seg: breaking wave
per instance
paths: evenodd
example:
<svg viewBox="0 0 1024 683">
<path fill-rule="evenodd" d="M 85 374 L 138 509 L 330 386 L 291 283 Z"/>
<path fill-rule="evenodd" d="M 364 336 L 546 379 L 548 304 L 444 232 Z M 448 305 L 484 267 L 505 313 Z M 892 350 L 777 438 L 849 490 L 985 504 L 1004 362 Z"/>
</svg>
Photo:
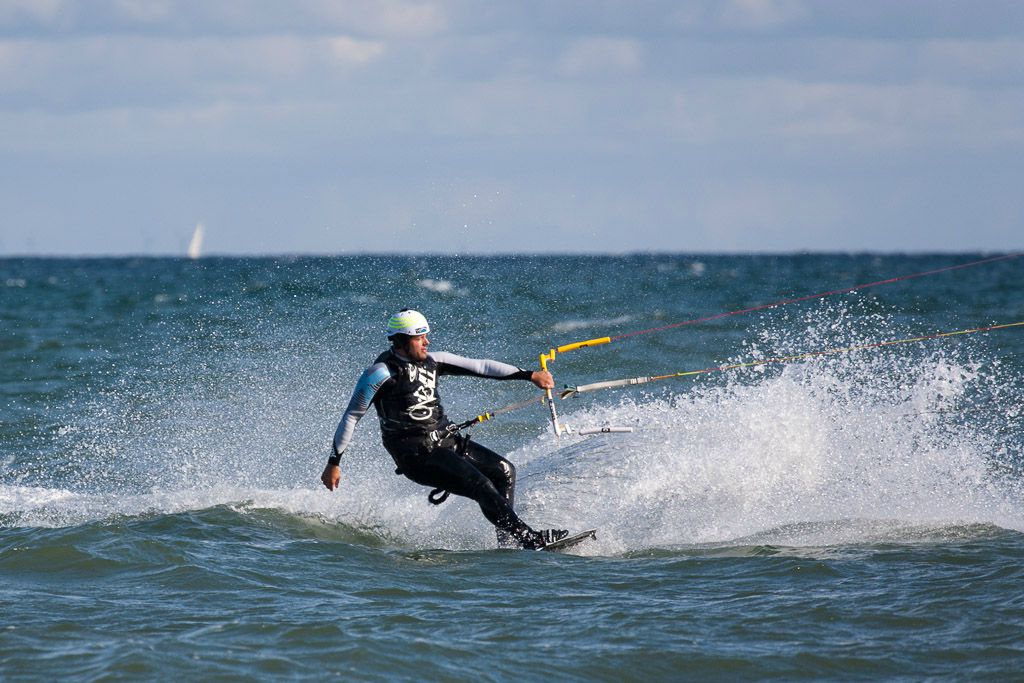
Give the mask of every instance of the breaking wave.
<svg viewBox="0 0 1024 683">
<path fill-rule="evenodd" d="M 530 525 L 601 529 L 599 541 L 581 552 L 614 554 L 661 548 L 751 543 L 821 544 L 921 537 L 921 529 L 957 529 L 985 524 L 1024 532 L 1020 378 L 1017 370 L 990 359 L 984 344 L 936 344 L 839 355 L 781 367 L 765 366 L 662 386 L 655 391 L 592 394 L 559 404 L 566 421 L 576 427 L 633 426 L 635 433 L 557 440 L 547 432 L 520 433 L 510 458 L 519 468 L 517 508 Z M 299 518 L 339 524 L 403 546 L 467 549 L 494 547 L 493 532 L 469 500 L 453 498 L 440 508 L 426 504 L 426 490 L 394 474 L 389 457 L 377 441 L 372 417 L 360 427 L 361 448 L 344 462 L 342 489 L 332 494 L 319 487 L 326 423 L 333 423 L 341 409 L 309 390 L 320 382 L 352 379 L 324 375 L 301 354 L 282 355 L 266 368 L 243 364 L 199 395 L 188 381 L 204 368 L 184 367 L 179 374 L 96 397 L 88 421 L 60 427 L 61 439 L 74 446 L 58 463 L 43 460 L 0 488 L 0 519 L 5 526 L 63 526 L 129 515 L 169 514 L 224 505 L 277 510 Z M 759 327 L 749 337 L 741 360 L 894 337 L 891 318 L 822 309 L 803 319 Z M 45 475 L 57 468 L 67 475 L 60 483 L 48 484 Z"/>
</svg>

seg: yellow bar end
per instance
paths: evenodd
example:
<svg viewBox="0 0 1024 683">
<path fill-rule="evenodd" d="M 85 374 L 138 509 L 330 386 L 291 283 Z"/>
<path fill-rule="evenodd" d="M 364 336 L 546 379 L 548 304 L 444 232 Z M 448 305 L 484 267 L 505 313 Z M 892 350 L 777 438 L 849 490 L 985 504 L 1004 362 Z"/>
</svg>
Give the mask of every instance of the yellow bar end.
<svg viewBox="0 0 1024 683">
<path fill-rule="evenodd" d="M 611 337 L 602 337 L 569 344 L 557 347 L 558 352 L 563 353 L 582 348 L 611 343 Z"/>
</svg>

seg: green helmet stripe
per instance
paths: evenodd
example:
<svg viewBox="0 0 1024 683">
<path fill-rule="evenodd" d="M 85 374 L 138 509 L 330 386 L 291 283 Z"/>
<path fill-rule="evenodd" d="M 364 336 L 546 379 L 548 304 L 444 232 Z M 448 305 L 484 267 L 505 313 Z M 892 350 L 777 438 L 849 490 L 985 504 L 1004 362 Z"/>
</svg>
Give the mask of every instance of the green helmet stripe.
<svg viewBox="0 0 1024 683">
<path fill-rule="evenodd" d="M 389 319 L 387 327 L 389 337 L 399 334 L 404 334 L 412 336 L 416 336 L 429 333 L 430 329 L 426 319 L 420 312 L 413 310 L 403 310 Z"/>
</svg>

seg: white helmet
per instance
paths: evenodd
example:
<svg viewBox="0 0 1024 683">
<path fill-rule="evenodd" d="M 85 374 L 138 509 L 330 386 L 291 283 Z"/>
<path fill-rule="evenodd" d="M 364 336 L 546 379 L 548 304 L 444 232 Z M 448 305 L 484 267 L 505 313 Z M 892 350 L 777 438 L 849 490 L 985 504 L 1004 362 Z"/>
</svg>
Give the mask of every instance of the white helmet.
<svg viewBox="0 0 1024 683">
<path fill-rule="evenodd" d="M 417 336 L 427 334 L 431 331 L 426 318 L 420 312 L 410 309 L 401 309 L 403 310 L 393 316 L 388 320 L 387 335 L 388 339 L 399 334 L 411 336 Z"/>
</svg>

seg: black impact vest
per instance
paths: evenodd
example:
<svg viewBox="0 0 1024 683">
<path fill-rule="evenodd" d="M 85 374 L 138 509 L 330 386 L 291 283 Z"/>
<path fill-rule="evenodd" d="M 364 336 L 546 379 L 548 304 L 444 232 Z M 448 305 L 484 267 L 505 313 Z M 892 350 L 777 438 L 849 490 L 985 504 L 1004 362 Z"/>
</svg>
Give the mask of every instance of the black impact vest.
<svg viewBox="0 0 1024 683">
<path fill-rule="evenodd" d="M 398 437 L 424 436 L 448 423 L 437 390 L 438 371 L 436 362 L 431 356 L 421 363 L 402 359 L 390 349 L 378 356 L 375 362 L 386 364 L 391 372 L 391 380 L 381 387 L 372 400 L 377 412 L 383 436 L 387 439 Z"/>
</svg>

